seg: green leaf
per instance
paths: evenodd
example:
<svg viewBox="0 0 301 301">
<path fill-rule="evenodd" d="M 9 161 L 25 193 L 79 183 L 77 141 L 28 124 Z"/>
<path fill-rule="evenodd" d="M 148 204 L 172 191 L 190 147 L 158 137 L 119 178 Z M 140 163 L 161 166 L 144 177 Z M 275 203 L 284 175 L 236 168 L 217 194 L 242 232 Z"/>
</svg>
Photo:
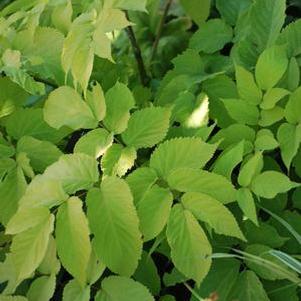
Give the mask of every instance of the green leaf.
<svg viewBox="0 0 301 301">
<path fill-rule="evenodd" d="M 15 167 L 16 164 L 14 160 L 10 158 L 1 158 L 0 161 L 0 181 L 2 181 L 3 177 L 11 170 Z"/>
<path fill-rule="evenodd" d="M 111 3 L 112 1 L 114 7 L 127 10 L 142 11 L 146 11 L 146 5 L 147 1 L 145 0 L 111 0 Z"/>
<path fill-rule="evenodd" d="M 214 153 L 217 147 L 217 144 L 208 144 L 204 142 L 198 138 L 190 138 L 178 138 L 167 141 L 159 145 L 153 153 L 150 159 L 150 167 L 156 170 L 159 176 L 166 178 L 173 171 L 180 168 L 190 168 L 197 169 L 201 168 L 210 160 Z"/>
<path fill-rule="evenodd" d="M 29 291 L 28 289 L 27 295 L 28 301 L 49 301 L 53 295 L 55 290 L 56 281 L 56 277 L 53 275 L 49 275 L 51 276 L 42 276 L 34 280 L 30 286 Z"/>
<path fill-rule="evenodd" d="M 46 253 L 50 234 L 53 230 L 54 216 L 49 214 L 48 219 L 42 223 L 34 227 L 14 236 L 11 247 L 12 259 L 15 270 L 16 271 L 17 279 L 22 280 L 28 278 L 32 274 L 42 261 Z"/>
<path fill-rule="evenodd" d="M 99 128 L 89 132 L 80 138 L 75 145 L 74 149 L 74 153 L 83 153 L 95 158 L 96 159 L 103 155 L 112 144 L 113 142 L 113 135 L 104 129 L 100 128 Z"/>
<path fill-rule="evenodd" d="M 106 267 L 103 262 L 100 261 L 95 252 L 93 245 L 93 239 L 92 242 L 92 250 L 88 265 L 87 272 L 87 282 L 90 286 L 97 282 L 97 280 L 101 277 L 104 272 L 106 268 Z"/>
<path fill-rule="evenodd" d="M 100 260 L 112 271 L 122 275 L 129 276 L 133 274 L 138 265 L 138 261 L 141 255 L 142 249 L 142 242 L 141 235 L 139 231 L 139 220 L 133 203 L 133 199 L 129 188 L 125 181 L 115 177 L 107 177 L 102 181 L 100 190 L 95 188 L 89 191 L 87 197 L 89 225 L 94 236 L 94 241 L 95 251 Z M 126 261 L 122 260 L 126 257 Z"/>
<path fill-rule="evenodd" d="M 28 299 L 22 296 L 14 296 L 2 295 L 1 293 L 0 298 L 1 298 L 0 300 L 3 301 L 28 301 Z"/>
<path fill-rule="evenodd" d="M 106 152 L 102 158 L 101 163 L 101 167 L 104 174 L 109 176 L 114 175 L 121 177 L 126 174 L 129 169 L 132 168 L 135 162 L 137 155 L 135 148 L 131 147 L 124 147 L 119 144 L 113 144 Z"/>
<path fill-rule="evenodd" d="M 208 274 L 202 283 L 199 289 L 195 287 L 196 292 L 202 297 L 205 298 L 213 294 L 217 294 L 220 301 L 229 301 L 228 296 L 230 291 L 239 275 L 240 262 L 237 259 L 218 259 L 214 260 L 211 268 Z M 197 301 L 197 298 L 192 297 L 191 301 Z"/>
<path fill-rule="evenodd" d="M 82 284 L 85 283 L 87 276 L 87 268 L 91 252 L 91 246 L 89 236 L 90 233 L 86 216 L 82 208 L 82 201 L 76 197 L 71 197 L 70 199 L 59 207 L 56 220 L 56 228 L 55 232 L 56 238 L 58 255 L 64 268 L 77 280 Z"/>
<path fill-rule="evenodd" d="M 293 188 L 300 186 L 300 185 L 301 184 L 290 181 L 290 179 L 282 173 L 274 171 L 264 171 L 264 172 L 256 176 L 253 180 L 251 184 L 251 188 L 254 193 L 260 197 L 262 197 L 270 199 L 274 198 L 277 194 L 286 192 Z"/>
<path fill-rule="evenodd" d="M 233 0 L 229 0 L 226 2 L 222 0 L 216 0 L 216 7 L 219 12 L 223 18 L 224 19 L 231 25 L 236 25 L 237 19 L 249 8 L 252 3 L 252 0 L 239 0 L 241 1 Z"/>
<path fill-rule="evenodd" d="M 195 32 L 192 37 L 189 44 L 190 48 L 207 53 L 213 53 L 223 48 L 226 43 L 231 42 L 233 33 L 232 32 L 232 28 L 228 25 L 221 19 L 210 19 Z"/>
<path fill-rule="evenodd" d="M 301 20 L 297 20 L 294 22 L 292 22 L 287 25 L 282 31 L 277 40 L 277 44 L 285 44 L 287 47 L 289 57 L 298 56 L 301 52 L 301 43 L 299 38 L 301 33 Z"/>
<path fill-rule="evenodd" d="M 137 206 L 143 197 L 157 180 L 158 178 L 156 172 L 152 168 L 146 167 L 139 167 L 127 176 L 126 181 L 130 188 L 133 195 L 135 205 Z"/>
<path fill-rule="evenodd" d="M 255 72 L 256 81 L 260 88 L 264 90 L 268 90 L 274 87 L 279 81 L 285 72 L 288 66 L 288 60 L 285 48 L 282 46 L 273 46 L 263 51 L 258 60 L 256 65 Z M 281 0 L 277 0 L 276 2 L 283 1 Z"/>
<path fill-rule="evenodd" d="M 151 292 L 154 295 L 158 295 L 160 288 L 161 283 L 160 282 L 160 278 L 158 273 L 157 268 L 151 256 L 144 251 L 143 251 L 141 259 L 133 277 L 135 280 L 141 283 L 147 287 Z"/>
<path fill-rule="evenodd" d="M 70 87 L 66 86 L 62 86 L 51 92 L 48 98 L 45 103 L 44 110 L 44 118 L 47 123 L 52 127 L 58 129 L 63 126 L 67 126 L 75 130 L 82 128 L 95 128 L 97 125 L 97 121 L 88 105 L 84 101 L 81 97 L 75 90 Z"/>
<path fill-rule="evenodd" d="M 243 159 L 245 142 L 241 141 L 228 149 L 225 150 L 218 158 L 215 162 L 214 167 L 212 171 L 217 174 L 221 175 L 225 177 L 229 180 L 231 180 L 231 176 L 234 169 Z"/>
<path fill-rule="evenodd" d="M 281 261 L 287 266 L 289 267 L 300 274 L 301 274 L 301 266 L 300 261 L 297 260 L 293 257 L 281 251 L 275 250 L 270 250 L 269 253 L 280 260 Z"/>
<path fill-rule="evenodd" d="M 240 142 L 242 140 L 246 140 L 246 142 L 253 142 L 255 139 L 255 132 L 251 127 L 241 124 L 234 124 L 222 129 L 209 141 L 214 143 L 222 140 L 218 147 L 221 149 L 225 149 L 233 144 Z"/>
<path fill-rule="evenodd" d="M 277 136 L 277 140 L 279 141 L 281 153 L 281 157 L 287 169 L 289 170 L 293 159 L 297 154 L 301 141 L 301 127 L 300 125 L 296 126 L 288 123 L 282 123 L 278 129 Z"/>
<path fill-rule="evenodd" d="M 150 107 L 137 111 L 131 115 L 128 124 L 126 131 L 122 133 L 122 138 L 126 145 L 134 147 L 137 149 L 140 148 L 151 147 L 163 140 L 166 135 L 168 128 L 169 128 L 170 110 L 165 108 L 157 107 Z"/>
<path fill-rule="evenodd" d="M 299 112 L 301 109 L 301 104 L 300 100 L 301 94 L 301 87 L 299 87 L 292 93 L 286 105 L 285 110 L 285 117 L 288 122 L 294 124 L 299 123 L 301 122 L 301 118 Z"/>
<path fill-rule="evenodd" d="M 256 300 L 257 301 L 270 301 L 267 294 L 264 289 L 259 279 L 253 271 L 243 271 L 239 276 L 229 296 L 228 295 L 229 300 L 233 300 L 238 299 L 236 300 L 252 301 Z"/>
<path fill-rule="evenodd" d="M 205 222 L 211 227 L 213 228 L 216 233 L 235 237 L 245 241 L 245 238 L 240 229 L 233 215 L 225 206 L 215 199 L 205 194 L 194 192 L 188 192 L 183 195 L 181 201 L 185 209 L 189 210 L 198 220 Z"/>
<path fill-rule="evenodd" d="M 261 108 L 265 110 L 272 109 L 279 101 L 290 93 L 288 90 L 281 88 L 273 88 L 269 90 L 264 94 L 264 95 L 262 103 L 260 105 Z"/>
<path fill-rule="evenodd" d="M 90 287 L 88 286 L 84 287 L 78 282 L 74 279 L 70 281 L 67 284 L 64 288 L 62 301 L 89 301 L 90 299 Z"/>
<path fill-rule="evenodd" d="M 72 5 L 71 1 L 67 0 L 61 4 L 57 4 L 54 8 L 51 15 L 51 20 L 54 26 L 59 30 L 66 35 L 68 32 L 70 28 L 72 21 L 72 14 L 73 12 Z"/>
<path fill-rule="evenodd" d="M 1 77 L 0 80 L 1 95 L 0 96 L 0 117 L 2 117 L 6 116 L 10 114 L 18 107 L 22 106 L 26 100 L 28 96 L 28 93 L 16 84 L 13 82 L 7 77 Z"/>
<path fill-rule="evenodd" d="M 242 211 L 247 218 L 251 220 L 254 224 L 258 226 L 258 222 L 257 217 L 256 208 L 253 196 L 251 192 L 248 188 L 241 188 L 237 190 L 237 202 Z"/>
<path fill-rule="evenodd" d="M 128 122 L 130 118 L 130 114 L 129 111 L 134 107 L 135 103 L 134 97 L 131 92 L 127 87 L 127 86 L 121 83 L 117 82 L 110 90 L 108 90 L 105 96 L 106 101 L 107 111 L 106 116 L 103 122 L 106 127 L 115 134 L 119 134 L 123 132 L 127 128 Z"/>
<path fill-rule="evenodd" d="M 171 258 L 176 268 L 187 277 L 196 281 L 197 285 L 199 285 L 209 271 L 211 264 L 210 256 L 212 252 L 211 246 L 203 230 L 195 218 L 189 211 L 182 208 L 181 205 L 175 205 L 172 209 L 168 222 L 166 236 L 171 249 Z"/>
<path fill-rule="evenodd" d="M 251 10 L 250 21 L 250 27 L 252 40 L 258 45 L 259 49 L 262 50 L 271 46 L 274 44 L 277 38 L 284 23 L 285 18 L 285 14 L 286 4 L 285 0 L 263 0 L 255 2 Z"/>
<path fill-rule="evenodd" d="M 129 278 L 118 276 L 111 276 L 104 279 L 101 284 L 101 289 L 98 295 L 96 296 L 95 301 L 112 301 L 116 300 L 121 301 L 131 301 L 136 300 L 151 301 L 155 300 L 146 287 L 139 283 Z"/>
<path fill-rule="evenodd" d="M 288 71 L 287 69 L 286 76 L 286 81 L 288 90 L 293 92 L 295 90 L 298 88 L 300 80 L 300 72 L 299 65 L 296 58 L 294 57 L 292 57 L 289 62 Z"/>
<path fill-rule="evenodd" d="M 25 109 L 19 109 L 17 110 L 7 118 L 5 125 L 8 135 L 18 140 L 24 136 L 31 136 L 36 139 L 45 140 L 55 143 L 61 140 L 65 136 L 69 133 L 69 130 L 63 129 L 59 131 L 51 127 L 44 121 L 43 114 L 43 110 L 39 108 L 27 108 Z"/>
<path fill-rule="evenodd" d="M 257 105 L 261 103 L 262 99 L 262 91 L 260 90 L 255 82 L 253 74 L 245 69 L 241 66 L 236 65 L 235 69 L 236 71 L 236 81 L 238 92 L 239 95 L 241 99 L 245 100 L 250 104 Z"/>
<path fill-rule="evenodd" d="M 17 152 L 19 153 L 23 152 L 27 155 L 30 160 L 30 164 L 33 168 L 35 170 L 39 172 L 44 172 L 45 168 L 57 161 L 62 154 L 62 153 L 55 145 L 50 142 L 46 141 L 42 141 L 29 136 L 24 136 L 17 142 Z"/>
<path fill-rule="evenodd" d="M 180 2 L 183 7 L 185 11 L 192 19 L 195 22 L 200 26 L 201 25 L 205 22 L 209 15 L 210 11 L 211 4 L 211 0 L 180 0 Z M 202 8 L 201 10 L 198 8 Z"/>
<path fill-rule="evenodd" d="M 26 180 L 22 171 L 20 167 L 16 167 L 10 171 L 2 182 L 0 182 L 0 220 L 3 225 L 6 225 L 10 219 L 15 213 L 18 207 L 18 203 L 25 191 L 27 186 Z"/>
<path fill-rule="evenodd" d="M 99 174 L 98 172 L 97 161 L 93 158 L 85 154 L 75 153 L 61 156 L 59 160 L 53 164 L 48 167 L 43 174 L 43 178 L 49 180 L 57 180 L 61 182 L 65 191 L 70 194 L 75 192 L 79 190 L 88 189 L 96 182 L 98 181 Z"/>
<path fill-rule="evenodd" d="M 248 104 L 245 100 L 235 99 L 222 99 L 223 103 L 225 106 L 229 115 L 232 118 L 239 123 L 243 124 L 256 125 L 258 124 L 259 115 L 259 111 L 257 107 L 253 105 Z"/>
<path fill-rule="evenodd" d="M 186 168 L 177 169 L 168 176 L 167 181 L 170 187 L 181 192 L 197 192 L 206 194 L 219 201 L 224 204 L 232 202 L 236 199 L 236 191 L 232 183 L 222 176 L 211 172 Z"/>
<path fill-rule="evenodd" d="M 49 210 L 45 207 L 36 207 L 32 208 L 28 207 L 22 207 L 18 209 L 18 210 L 9 221 L 6 227 L 6 229 L 5 233 L 8 234 L 12 235 L 17 234 L 23 232 L 40 224 L 47 220 L 49 217 Z"/>
<path fill-rule="evenodd" d="M 105 97 L 101 86 L 96 82 L 95 83 L 92 87 L 92 91 L 87 91 L 86 100 L 86 101 L 90 108 L 96 120 L 99 121 L 103 120 L 106 114 L 106 108 Z"/>
<path fill-rule="evenodd" d="M 255 176 L 259 174 L 263 167 L 263 157 L 261 152 L 257 152 L 252 156 L 250 157 L 240 169 L 238 177 L 238 184 L 244 187 L 248 187 Z"/>
<path fill-rule="evenodd" d="M 162 188 L 157 185 L 155 185 L 147 191 L 144 196 L 140 201 L 138 205 L 137 211 L 140 223 L 140 229 L 143 235 L 144 242 L 150 240 L 154 238 L 162 231 L 165 226 L 167 222 L 172 204 L 173 198 L 171 192 L 167 189 Z"/>
<path fill-rule="evenodd" d="M 258 276 L 264 279 L 273 281 L 279 279 L 286 279 L 290 274 L 294 279 L 294 272 L 290 272 L 290 269 L 285 265 L 278 259 L 269 253 L 272 249 L 264 245 L 254 244 L 255 245 L 250 245 L 244 250 L 247 254 L 254 255 L 251 257 L 246 256 L 245 261 L 248 267 L 254 271 Z M 257 257 L 256 259 L 253 256 L 255 256 Z"/>
</svg>

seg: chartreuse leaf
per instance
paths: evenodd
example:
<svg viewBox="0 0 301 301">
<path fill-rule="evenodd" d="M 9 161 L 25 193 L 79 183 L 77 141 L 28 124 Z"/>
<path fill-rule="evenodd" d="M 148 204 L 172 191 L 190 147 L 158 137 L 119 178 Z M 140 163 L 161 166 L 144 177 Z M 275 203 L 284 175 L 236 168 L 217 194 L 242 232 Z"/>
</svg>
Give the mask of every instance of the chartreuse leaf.
<svg viewBox="0 0 301 301">
<path fill-rule="evenodd" d="M 49 180 L 57 180 L 61 182 L 65 191 L 70 194 L 83 189 L 89 189 L 94 183 L 98 181 L 99 174 L 96 160 L 88 155 L 80 153 L 75 153 L 61 156 L 59 160 L 53 164 L 48 167 L 43 174 L 43 178 Z"/>
<path fill-rule="evenodd" d="M 89 301 L 90 299 L 90 287 L 88 286 L 84 287 L 78 282 L 74 279 L 70 281 L 65 285 L 63 293 L 63 301 Z"/>
<path fill-rule="evenodd" d="M 102 158 L 101 162 L 101 166 L 102 170 L 105 175 L 116 175 L 120 177 L 121 177 L 126 174 L 127 171 L 131 168 L 132 168 L 137 157 L 137 154 L 135 148 L 131 147 L 123 147 L 122 145 L 118 144 L 113 144 L 106 152 Z"/>
<path fill-rule="evenodd" d="M 1 301 L 28 301 L 28 299 L 22 296 L 12 296 L 4 295 L 0 295 L 1 299 Z"/>
<path fill-rule="evenodd" d="M 96 10 L 92 10 L 89 12 L 83 13 L 78 16 L 73 22 L 71 26 L 67 36 L 64 41 L 61 59 L 62 66 L 66 74 L 66 79 L 69 72 L 70 71 L 76 83 L 79 82 L 83 90 L 86 91 L 88 84 L 89 79 L 92 71 L 94 58 L 94 52 L 91 46 L 91 36 L 93 32 L 94 28 L 93 21 L 95 24 L 96 18 Z"/>
<path fill-rule="evenodd" d="M 281 107 L 276 105 L 273 109 L 266 110 L 262 110 L 261 113 L 260 119 L 258 123 L 261 127 L 266 127 L 270 126 L 283 119 L 284 117 L 284 109 Z"/>
<path fill-rule="evenodd" d="M 17 152 L 19 153 L 24 152 L 30 160 L 30 164 L 35 171 L 42 172 L 46 169 L 45 168 L 57 161 L 63 153 L 53 144 L 51 142 L 39 140 L 29 136 L 24 136 L 17 142 Z"/>
<path fill-rule="evenodd" d="M 126 131 L 122 133 L 122 138 L 126 145 L 137 148 L 151 147 L 155 145 L 161 141 L 165 136 L 169 127 L 170 111 L 169 109 L 161 107 L 150 107 L 137 111 L 131 115 L 128 124 Z"/>
<path fill-rule="evenodd" d="M 232 28 L 228 25 L 221 19 L 211 19 L 199 28 L 199 30 L 194 33 L 190 41 L 190 48 L 207 53 L 213 53 L 223 48 L 225 44 L 231 41 L 233 33 L 232 32 Z"/>
<path fill-rule="evenodd" d="M 301 94 L 301 87 L 300 87 L 294 91 L 291 95 L 287 104 L 285 108 L 285 117 L 288 122 L 294 124 L 299 123 L 301 122 L 301 118 L 299 113 L 301 109 L 301 104 L 300 100 Z"/>
<path fill-rule="evenodd" d="M 229 296 L 228 295 L 229 300 L 235 300 L 254 301 L 252 300 L 261 301 L 270 301 L 267 294 L 264 289 L 259 279 L 253 271 L 248 270 L 241 273 L 238 278 Z"/>
<path fill-rule="evenodd" d="M 22 207 L 18 209 L 18 210 L 13 216 L 8 223 L 6 227 L 6 234 L 8 234 L 12 235 L 20 233 L 36 226 L 42 223 L 49 218 L 49 210 L 45 207 L 33 207 L 35 208 L 27 207 Z"/>
<path fill-rule="evenodd" d="M 279 81 L 285 72 L 287 68 L 288 64 L 288 60 L 285 47 L 281 46 L 273 46 L 263 51 L 258 60 L 256 66 L 255 71 L 255 75 L 257 83 L 262 90 L 268 90 L 274 87 Z M 283 0 L 277 0 L 278 2 Z"/>
<path fill-rule="evenodd" d="M 260 105 L 261 108 L 265 110 L 272 109 L 279 101 L 290 93 L 288 90 L 281 88 L 272 88 L 269 90 L 264 94 L 262 103 Z"/>
<path fill-rule="evenodd" d="M 211 4 L 211 0 L 181 0 L 180 2 L 183 7 L 185 11 L 192 19 L 195 22 L 200 26 L 201 25 L 205 22 L 209 15 L 210 11 Z M 198 8 L 202 8 L 201 10 Z"/>
<path fill-rule="evenodd" d="M 257 136 L 255 142 L 254 141 L 255 150 L 259 151 L 272 150 L 278 147 L 279 145 L 278 141 L 275 139 L 273 134 L 270 130 L 266 129 L 262 129 L 257 132 Z"/>
<path fill-rule="evenodd" d="M 87 91 L 86 96 L 86 101 L 90 108 L 96 120 L 99 121 L 103 120 L 106 114 L 106 108 L 105 97 L 102 89 L 100 85 L 96 82 L 92 85 L 92 89 L 91 91 Z"/>
<path fill-rule="evenodd" d="M 241 188 L 237 190 L 237 202 L 242 211 L 246 217 L 250 219 L 254 224 L 258 226 L 258 221 L 257 217 L 256 208 L 253 196 L 251 191 L 247 188 Z"/>
<path fill-rule="evenodd" d="M 57 253 L 56 242 L 53 236 L 51 235 L 50 234 L 49 241 L 46 253 L 41 263 L 38 268 L 38 272 L 45 275 L 56 274 L 58 273 L 61 267 L 60 261 L 57 257 Z"/>
<path fill-rule="evenodd" d="M 0 182 L 0 220 L 3 225 L 6 225 L 10 219 L 15 213 L 18 207 L 18 203 L 25 191 L 27 186 L 26 180 L 21 168 L 21 167 L 17 166 L 10 171 L 2 182 Z"/>
<path fill-rule="evenodd" d="M 95 252 L 93 245 L 93 239 L 92 242 L 92 250 L 88 265 L 87 270 L 87 283 L 90 285 L 94 284 L 102 275 L 106 268 L 106 267 L 103 262 L 100 261 Z"/>
<path fill-rule="evenodd" d="M 130 115 L 129 111 L 134 107 L 135 103 L 134 97 L 131 92 L 124 84 L 117 82 L 105 95 L 107 110 L 106 116 L 103 121 L 105 126 L 111 131 L 117 134 L 121 133 L 127 128 L 128 122 L 130 118 Z"/>
<path fill-rule="evenodd" d="M 44 206 L 50 208 L 56 206 L 60 204 L 64 201 L 68 199 L 68 195 L 64 192 L 62 184 L 59 180 L 55 179 L 49 179 L 41 175 L 37 175 L 30 183 L 21 199 L 20 198 L 19 205 L 21 207 L 29 207 L 31 208 Z"/>
<path fill-rule="evenodd" d="M 187 277 L 196 281 L 197 285 L 199 285 L 209 271 L 211 264 L 210 256 L 212 252 L 211 246 L 203 230 L 190 211 L 186 210 L 179 204 L 173 207 L 168 221 L 166 236 L 171 249 L 171 258 L 176 268 Z"/>
<path fill-rule="evenodd" d="M 238 182 L 241 186 L 245 187 L 249 186 L 252 180 L 255 176 L 259 174 L 263 167 L 263 157 L 261 152 L 257 152 L 252 156 L 250 157 L 240 169 L 240 171 L 238 177 Z"/>
<path fill-rule="evenodd" d="M 130 188 L 133 195 L 135 205 L 137 206 L 140 201 L 143 197 L 157 180 L 158 178 L 156 173 L 154 169 L 147 167 L 141 167 L 136 169 L 131 173 L 127 176 L 126 181 L 128 184 Z"/>
<path fill-rule="evenodd" d="M 209 144 L 204 142 L 198 138 L 190 138 L 178 138 L 169 140 L 159 145 L 153 153 L 150 160 L 150 167 L 156 170 L 159 176 L 165 178 L 174 170 L 181 168 L 192 168 L 197 169 L 201 168 L 210 160 L 214 153 L 217 147 L 217 144 Z"/>
<path fill-rule="evenodd" d="M 232 183 L 222 176 L 211 172 L 201 170 L 197 170 L 189 168 L 180 168 L 169 174 L 167 181 L 170 187 L 181 192 L 197 192 L 206 194 L 219 201 L 224 204 L 232 202 L 236 199 L 236 191 Z"/>
<path fill-rule="evenodd" d="M 76 197 L 72 197 L 59 207 L 59 208 L 56 220 L 56 229 L 55 231 L 58 255 L 64 268 L 77 280 L 82 284 L 84 284 L 87 278 L 87 268 L 91 252 L 91 246 L 89 236 L 90 232 L 88 226 L 88 222 L 86 217 L 82 208 L 82 201 Z"/>
<path fill-rule="evenodd" d="M 243 160 L 245 142 L 243 140 L 232 147 L 229 147 L 231 148 L 225 150 L 218 158 L 215 162 L 213 170 L 214 173 L 219 174 L 225 177 L 230 180 L 231 180 L 231 176 L 234 168 Z"/>
<path fill-rule="evenodd" d="M 57 130 L 49 126 L 45 121 L 43 117 L 43 110 L 39 108 L 27 108 L 25 109 L 19 109 L 17 110 L 7 118 L 5 125 L 8 135 L 18 140 L 24 136 L 31 136 L 36 139 L 45 140 L 55 143 L 59 141 L 71 131 L 65 129 Z"/>
<path fill-rule="evenodd" d="M 54 26 L 59 30 L 65 34 L 67 34 L 70 28 L 72 21 L 72 15 L 73 11 L 72 8 L 72 4 L 70 0 L 67 0 L 60 4 L 56 4 L 52 12 L 51 16 L 51 20 Z"/>
<path fill-rule="evenodd" d="M 253 105 L 248 104 L 245 100 L 235 99 L 222 99 L 223 103 L 225 106 L 229 115 L 232 118 L 239 123 L 253 125 L 257 125 L 259 117 L 259 111 L 257 107 Z"/>
<path fill-rule="evenodd" d="M 145 242 L 156 237 L 163 229 L 167 222 L 172 204 L 173 198 L 171 192 L 167 189 L 162 188 L 155 184 L 153 187 L 149 189 L 144 196 L 140 201 L 138 205 L 137 211 L 140 223 L 140 228 Z"/>
<path fill-rule="evenodd" d="M 116 301 L 114 300 L 123 301 L 141 300 L 146 301 L 155 301 L 154 297 L 152 296 L 147 288 L 140 283 L 133 280 L 129 278 L 118 276 L 111 276 L 104 279 L 101 284 L 101 288 L 100 292 L 96 295 L 95 301 Z"/>
<path fill-rule="evenodd" d="M 285 18 L 285 13 L 286 5 L 285 0 L 263 0 L 255 2 L 251 10 L 250 21 L 250 27 L 252 40 L 258 45 L 259 49 L 262 50 L 273 45 L 277 38 L 283 25 Z"/>
<path fill-rule="evenodd" d="M 282 123 L 278 129 L 277 136 L 277 140 L 279 141 L 282 159 L 287 169 L 289 170 L 290 168 L 291 163 L 293 159 L 297 154 L 301 141 L 301 126 L 299 125 L 297 126 L 292 124 L 286 123 Z"/>
<path fill-rule="evenodd" d="M 17 279 L 22 280 L 28 278 L 32 274 L 42 261 L 46 253 L 49 240 L 50 233 L 53 231 L 54 217 L 53 215 L 49 213 L 48 218 L 38 225 L 14 236 L 11 247 L 12 259 L 13 264 L 17 275 Z"/>
<path fill-rule="evenodd" d="M 127 276 L 132 275 L 137 267 L 142 250 L 142 242 L 141 235 L 139 231 L 139 220 L 133 202 L 133 198 L 130 190 L 125 181 L 115 177 L 107 177 L 102 181 L 100 189 L 95 188 L 90 190 L 87 196 L 88 214 L 89 223 L 91 230 L 94 235 L 94 243 L 95 251 L 100 260 L 111 270 L 116 273 Z"/>
<path fill-rule="evenodd" d="M 212 227 L 216 233 L 235 237 L 245 241 L 245 238 L 240 229 L 232 213 L 221 203 L 208 195 L 202 193 L 192 192 L 188 192 L 183 195 L 181 201 L 185 209 L 189 210 L 198 220 L 208 223 L 210 227 Z"/>
<path fill-rule="evenodd" d="M 95 128 L 97 125 L 97 121 L 94 116 L 90 108 L 76 91 L 70 87 L 66 86 L 62 86 L 51 92 L 48 98 L 45 103 L 44 110 L 44 118 L 47 123 L 52 127 L 58 129 L 63 126 L 67 126 L 75 130 L 82 128 Z"/>
<path fill-rule="evenodd" d="M 80 138 L 75 145 L 74 150 L 75 153 L 84 153 L 96 159 L 104 154 L 108 148 L 112 145 L 113 141 L 113 135 L 106 130 L 101 128 L 99 128 L 89 132 Z"/>
<path fill-rule="evenodd" d="M 245 100 L 250 104 L 257 105 L 261 103 L 262 99 L 262 92 L 259 88 L 255 82 L 253 74 L 245 69 L 244 67 L 236 65 L 235 69 L 236 71 L 236 81 L 238 93 L 241 99 Z"/>
<path fill-rule="evenodd" d="M 42 276 L 34 280 L 30 286 L 28 291 L 27 294 L 28 301 L 38 301 L 42 300 L 45 301 L 49 301 L 52 297 L 55 291 L 56 279 L 55 275 L 51 274 L 53 275 L 47 276 Z"/>
<path fill-rule="evenodd" d="M 274 198 L 277 194 L 286 192 L 293 188 L 300 186 L 300 184 L 295 182 L 290 181 L 288 177 L 282 173 L 275 171 L 265 171 L 258 175 L 253 179 L 251 184 L 251 188 L 254 193 L 260 197 L 262 197 L 270 199 Z"/>
</svg>

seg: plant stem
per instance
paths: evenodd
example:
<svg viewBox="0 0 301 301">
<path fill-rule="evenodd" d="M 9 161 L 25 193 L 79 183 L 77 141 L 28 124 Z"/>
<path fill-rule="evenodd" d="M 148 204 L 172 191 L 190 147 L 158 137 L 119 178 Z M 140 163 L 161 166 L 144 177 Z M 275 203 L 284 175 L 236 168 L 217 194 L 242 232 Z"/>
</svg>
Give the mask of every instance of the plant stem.
<svg viewBox="0 0 301 301">
<path fill-rule="evenodd" d="M 128 26 L 126 29 L 127 34 L 131 43 L 134 53 L 135 58 L 136 60 L 140 78 L 140 80 L 143 86 L 147 86 L 149 82 L 149 78 L 146 71 L 144 62 L 142 56 L 141 50 L 139 46 L 135 35 L 133 30 L 132 26 Z M 125 11 L 127 17 L 129 20 L 129 16 L 127 11 Z"/>
<path fill-rule="evenodd" d="M 167 1 L 164 8 L 163 14 L 160 21 L 157 29 L 155 41 L 154 41 L 153 45 L 150 60 L 150 64 L 155 59 L 159 43 L 163 30 L 166 18 L 168 14 L 168 12 L 172 3 L 172 0 L 167 0 Z"/>
<path fill-rule="evenodd" d="M 189 290 L 196 299 L 200 301 L 204 301 L 204 299 L 199 296 L 195 291 L 194 289 L 190 287 L 190 285 L 185 282 L 183 283 L 185 287 Z"/>
</svg>

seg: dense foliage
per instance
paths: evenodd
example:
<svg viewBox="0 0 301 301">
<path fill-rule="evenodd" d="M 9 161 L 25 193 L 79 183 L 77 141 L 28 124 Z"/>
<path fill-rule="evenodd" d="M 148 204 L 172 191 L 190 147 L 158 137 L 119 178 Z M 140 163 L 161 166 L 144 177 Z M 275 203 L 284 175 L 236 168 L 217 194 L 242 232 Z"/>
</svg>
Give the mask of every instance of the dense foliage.
<svg viewBox="0 0 301 301">
<path fill-rule="evenodd" d="M 300 301 L 301 247 L 301 94 L 300 77 L 301 55 L 301 2 L 295 0 L 161 0 L 1 0 L 0 6 L 0 301 L 90 301 L 173 301 L 177 300 L 244 301 Z"/>
</svg>

